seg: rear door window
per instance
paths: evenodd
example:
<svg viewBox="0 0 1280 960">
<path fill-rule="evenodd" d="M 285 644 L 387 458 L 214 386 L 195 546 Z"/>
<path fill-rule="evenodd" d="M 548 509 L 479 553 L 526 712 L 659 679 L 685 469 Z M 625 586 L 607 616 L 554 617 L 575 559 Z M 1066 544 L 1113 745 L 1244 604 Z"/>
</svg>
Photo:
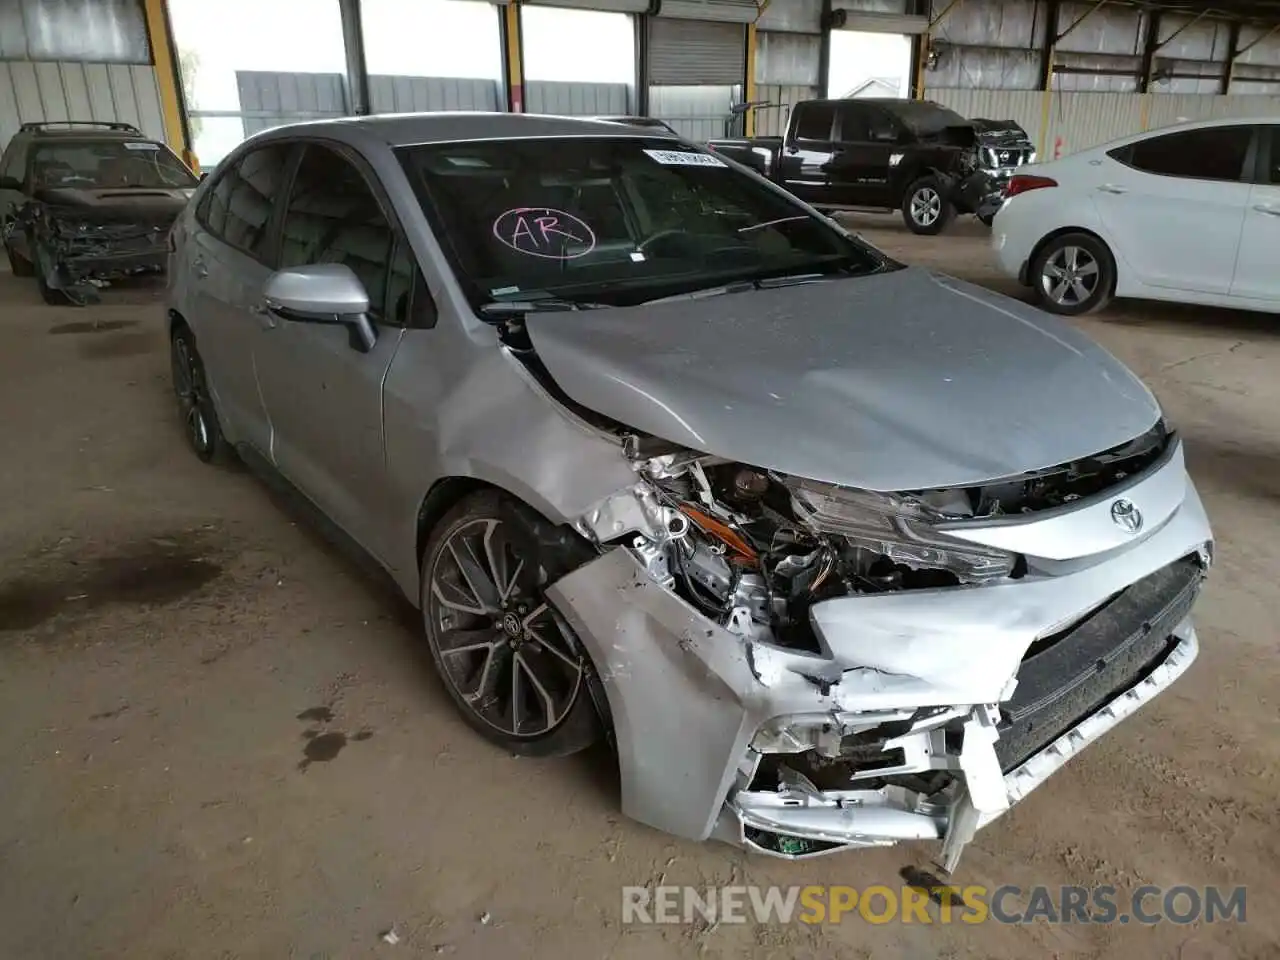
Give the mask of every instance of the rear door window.
<svg viewBox="0 0 1280 960">
<path fill-rule="evenodd" d="M 1245 162 L 1250 153 L 1254 129 L 1246 124 L 1177 132 L 1156 136 L 1109 151 L 1112 158 L 1133 168 L 1153 175 L 1215 181 L 1240 181 L 1244 175 Z"/>
<path fill-rule="evenodd" d="M 1269 151 L 1267 155 L 1267 168 L 1264 174 L 1264 182 L 1273 185 L 1280 185 L 1280 125 L 1270 125 L 1262 129 L 1268 141 Z"/>
<path fill-rule="evenodd" d="M 265 263 L 268 259 L 269 225 L 275 200 L 283 181 L 292 145 L 285 143 L 273 143 L 251 151 L 221 174 L 205 195 L 197 212 L 198 219 L 207 230 L 220 240 Z"/>
<path fill-rule="evenodd" d="M 864 143 L 870 140 L 870 130 L 872 118 L 872 111 L 865 105 L 852 100 L 841 102 L 837 110 L 838 126 L 838 139 L 843 142 L 856 143 Z"/>
<path fill-rule="evenodd" d="M 0 164 L 0 176 L 11 177 L 20 184 L 25 184 L 26 174 L 26 161 L 28 153 L 27 141 L 15 139 L 5 153 Z"/>
</svg>

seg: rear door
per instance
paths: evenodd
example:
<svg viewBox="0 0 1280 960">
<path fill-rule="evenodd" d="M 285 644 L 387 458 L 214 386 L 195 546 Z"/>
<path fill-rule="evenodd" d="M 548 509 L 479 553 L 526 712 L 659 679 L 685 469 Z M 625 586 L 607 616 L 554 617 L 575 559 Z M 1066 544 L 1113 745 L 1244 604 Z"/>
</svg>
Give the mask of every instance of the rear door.
<svg viewBox="0 0 1280 960">
<path fill-rule="evenodd" d="M 196 210 L 195 227 L 185 248 L 186 262 L 181 265 L 189 285 L 190 320 L 220 409 L 238 441 L 249 443 L 265 456 L 270 454 L 270 431 L 254 368 L 253 346 L 264 317 L 258 310 L 266 281 L 273 271 L 272 227 L 281 186 L 284 182 L 294 149 L 290 143 L 276 142 L 251 150 L 219 172 Z"/>
<path fill-rule="evenodd" d="M 790 125 L 790 133 L 785 141 L 780 160 L 780 182 L 783 187 L 804 201 L 815 204 L 833 203 L 831 192 L 831 171 L 830 166 L 834 151 L 835 104 L 830 101 L 804 101 L 795 106 Z"/>
<path fill-rule="evenodd" d="M 1254 157 L 1254 128 L 1247 125 L 1225 125 L 1156 135 L 1109 151 L 1100 161 L 1100 182 L 1093 189 L 1093 197 L 1103 223 L 1117 244 L 1116 254 L 1141 282 L 1150 286 L 1226 295 L 1230 289 L 1252 187 L 1249 181 Z"/>
<path fill-rule="evenodd" d="M 894 206 L 889 197 L 889 176 L 893 155 L 896 149 L 897 127 L 887 112 L 874 105 L 856 100 L 841 101 L 837 109 L 836 146 L 831 165 L 834 190 L 842 198 L 839 202 L 852 205 Z"/>
<path fill-rule="evenodd" d="M 1280 123 L 1260 127 L 1258 175 L 1251 189 L 1231 291 L 1231 295 L 1249 299 L 1275 302 L 1280 301 Z"/>
</svg>

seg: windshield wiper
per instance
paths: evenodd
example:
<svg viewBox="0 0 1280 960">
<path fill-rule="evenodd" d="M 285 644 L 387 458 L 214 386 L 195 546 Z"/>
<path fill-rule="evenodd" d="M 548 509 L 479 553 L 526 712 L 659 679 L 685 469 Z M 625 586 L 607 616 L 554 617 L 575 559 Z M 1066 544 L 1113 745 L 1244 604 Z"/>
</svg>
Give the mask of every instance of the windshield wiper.
<svg viewBox="0 0 1280 960">
<path fill-rule="evenodd" d="M 481 316 L 498 320 L 518 318 L 532 312 L 559 312 L 607 308 L 606 304 L 551 297 L 529 300 L 493 301 L 482 305 L 477 309 Z"/>
</svg>

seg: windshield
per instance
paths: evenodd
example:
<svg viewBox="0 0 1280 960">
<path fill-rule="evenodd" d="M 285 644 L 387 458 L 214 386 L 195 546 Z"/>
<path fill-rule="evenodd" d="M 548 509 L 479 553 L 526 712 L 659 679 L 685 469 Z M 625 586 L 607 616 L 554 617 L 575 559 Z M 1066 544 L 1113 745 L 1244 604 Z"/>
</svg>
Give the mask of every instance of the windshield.
<svg viewBox="0 0 1280 960">
<path fill-rule="evenodd" d="M 105 189 L 150 188 L 184 188 L 197 186 L 196 178 L 167 147 L 155 142 L 122 140 L 72 141 L 55 142 L 35 146 L 32 162 L 33 179 L 36 187 L 53 188 L 101 188 Z"/>
<path fill-rule="evenodd" d="M 574 298 L 610 305 L 627 305 L 729 282 L 813 272 L 868 273 L 885 267 L 887 260 L 769 186 L 711 154 L 668 140 L 617 138 L 530 139 L 421 145 L 398 151 L 423 206 L 474 306 L 498 300 Z"/>
</svg>

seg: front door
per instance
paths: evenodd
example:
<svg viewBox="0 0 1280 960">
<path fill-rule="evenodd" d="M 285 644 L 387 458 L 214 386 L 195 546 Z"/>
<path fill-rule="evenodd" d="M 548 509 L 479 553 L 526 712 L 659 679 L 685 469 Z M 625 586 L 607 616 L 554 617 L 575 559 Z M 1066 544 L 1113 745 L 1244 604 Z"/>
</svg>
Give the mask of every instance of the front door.
<svg viewBox="0 0 1280 960">
<path fill-rule="evenodd" d="M 808 101 L 796 105 L 779 161 L 781 186 L 802 200 L 815 205 L 827 205 L 835 202 L 830 189 L 831 163 L 834 152 L 834 104 L 828 101 Z"/>
<path fill-rule="evenodd" d="M 387 558 L 389 531 L 380 528 L 379 509 L 387 497 L 382 408 L 383 381 L 404 332 L 404 306 L 414 269 L 412 257 L 371 184 L 375 182 L 354 157 L 325 145 L 307 144 L 298 166 L 283 215 L 278 256 L 280 269 L 320 263 L 344 263 L 352 269 L 365 286 L 378 339 L 367 354 L 354 348 L 348 329 L 339 325 L 298 322 L 269 315 L 257 338 L 254 354 L 258 377 L 271 426 L 271 452 L 279 471 L 373 556 Z"/>
<path fill-rule="evenodd" d="M 1262 301 L 1280 301 L 1280 187 L 1280 124 L 1262 127 L 1260 174 L 1250 193 L 1231 292 L 1233 296 Z"/>
<path fill-rule="evenodd" d="M 26 186 L 28 143 L 27 139 L 14 139 L 0 158 L 0 176 L 13 182 L 8 186 L 0 185 L 0 238 L 8 237 L 7 246 L 23 260 L 31 262 L 31 254 L 27 244 L 25 230 L 15 230 L 10 227 L 26 200 L 24 190 Z"/>
<path fill-rule="evenodd" d="M 1093 191 L 1094 202 L 1108 231 L 1118 240 L 1117 253 L 1142 283 L 1152 286 L 1226 295 L 1231 283 L 1252 187 L 1245 175 L 1246 161 L 1252 161 L 1253 127 L 1246 125 L 1227 125 L 1159 135 L 1115 149 L 1100 161 L 1101 181 Z"/>
<path fill-rule="evenodd" d="M 273 269 L 272 230 L 277 196 L 285 179 L 293 147 L 276 142 L 248 152 L 219 174 L 197 206 L 194 229 L 184 249 L 186 260 L 180 274 L 191 286 L 189 300 L 196 337 L 220 410 L 234 438 L 268 455 L 270 445 L 270 431 L 254 368 L 253 348 L 262 318 L 256 309 L 263 288 Z"/>
</svg>

